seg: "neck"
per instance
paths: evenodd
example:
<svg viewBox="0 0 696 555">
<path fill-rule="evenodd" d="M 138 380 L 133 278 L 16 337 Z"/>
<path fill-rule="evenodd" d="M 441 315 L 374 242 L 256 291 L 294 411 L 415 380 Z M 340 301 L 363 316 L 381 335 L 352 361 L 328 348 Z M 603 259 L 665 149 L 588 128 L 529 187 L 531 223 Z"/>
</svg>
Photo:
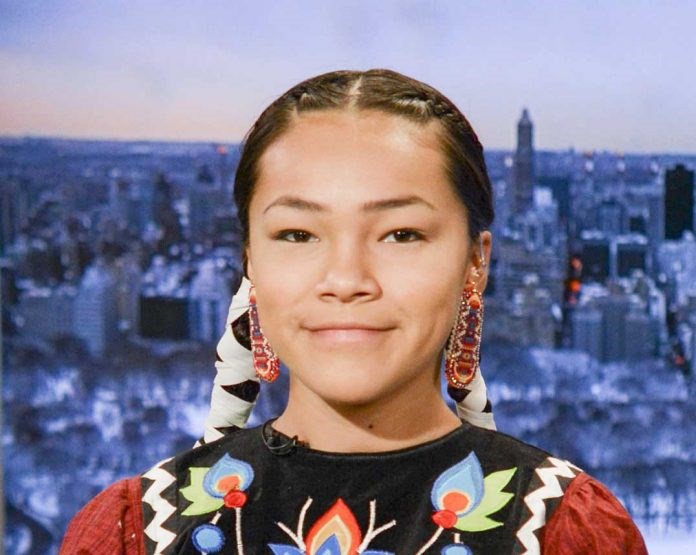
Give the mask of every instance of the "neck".
<svg viewBox="0 0 696 555">
<path fill-rule="evenodd" d="M 442 398 L 438 383 L 424 385 L 420 383 L 406 384 L 385 398 L 362 405 L 340 405 L 326 401 L 291 377 L 288 404 L 282 415 L 274 422 L 273 427 L 285 435 L 294 436 L 314 449 L 338 453 L 391 451 L 417 445 L 440 437 L 457 428 L 461 423 L 457 416 L 451 411 Z"/>
</svg>

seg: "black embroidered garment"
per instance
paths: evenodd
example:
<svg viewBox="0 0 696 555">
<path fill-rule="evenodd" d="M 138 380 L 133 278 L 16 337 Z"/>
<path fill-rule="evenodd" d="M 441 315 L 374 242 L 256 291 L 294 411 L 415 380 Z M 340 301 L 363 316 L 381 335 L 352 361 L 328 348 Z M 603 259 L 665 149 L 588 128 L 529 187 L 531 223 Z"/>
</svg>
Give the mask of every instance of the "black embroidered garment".
<svg viewBox="0 0 696 555">
<path fill-rule="evenodd" d="M 437 440 L 402 450 L 368 454 L 337 454 L 318 451 L 300 445 L 287 449 L 272 449 L 290 441 L 268 425 L 234 432 L 213 443 L 206 444 L 159 463 L 141 477 L 146 554 L 218 553 L 292 555 L 337 555 L 436 554 L 454 555 L 539 552 L 539 534 L 571 481 L 582 471 L 576 467 L 509 436 L 465 424 Z"/>
</svg>

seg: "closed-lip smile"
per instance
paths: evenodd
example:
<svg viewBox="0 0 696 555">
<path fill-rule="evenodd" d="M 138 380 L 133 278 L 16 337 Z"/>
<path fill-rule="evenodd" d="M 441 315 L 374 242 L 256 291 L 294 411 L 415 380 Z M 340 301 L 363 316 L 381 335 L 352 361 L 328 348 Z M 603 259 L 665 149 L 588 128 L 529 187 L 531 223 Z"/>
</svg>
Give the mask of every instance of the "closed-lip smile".
<svg viewBox="0 0 696 555">
<path fill-rule="evenodd" d="M 395 328 L 392 327 L 376 326 L 364 323 L 356 322 L 328 322 L 317 325 L 307 327 L 312 337 L 322 342 L 327 342 L 331 344 L 358 344 L 376 340 L 383 337 L 385 332 Z"/>
<path fill-rule="evenodd" d="M 342 330 L 354 330 L 377 331 L 387 331 L 391 327 L 375 326 L 363 323 L 355 322 L 329 322 L 317 325 L 307 326 L 307 329 L 314 332 L 319 331 Z"/>
</svg>

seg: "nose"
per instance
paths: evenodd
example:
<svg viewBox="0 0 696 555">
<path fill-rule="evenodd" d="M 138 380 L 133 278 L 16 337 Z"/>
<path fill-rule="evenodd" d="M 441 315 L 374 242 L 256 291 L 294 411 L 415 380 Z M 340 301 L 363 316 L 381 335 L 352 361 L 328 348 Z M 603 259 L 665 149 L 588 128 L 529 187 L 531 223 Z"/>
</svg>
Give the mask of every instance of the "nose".
<svg viewBox="0 0 696 555">
<path fill-rule="evenodd" d="M 326 259 L 322 276 L 316 287 L 317 294 L 322 300 L 330 302 L 335 301 L 346 303 L 355 302 L 363 302 L 375 299 L 381 296 L 381 288 L 373 272 L 373 263 L 367 248 L 356 241 L 344 241 L 327 249 Z"/>
</svg>

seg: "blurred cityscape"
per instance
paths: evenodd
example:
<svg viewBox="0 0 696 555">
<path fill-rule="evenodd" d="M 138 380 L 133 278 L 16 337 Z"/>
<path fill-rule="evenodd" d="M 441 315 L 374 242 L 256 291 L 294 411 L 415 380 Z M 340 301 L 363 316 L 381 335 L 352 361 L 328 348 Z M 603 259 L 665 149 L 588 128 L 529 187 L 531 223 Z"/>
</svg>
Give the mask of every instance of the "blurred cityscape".
<svg viewBox="0 0 696 555">
<path fill-rule="evenodd" d="M 0 265 L 2 272 L 2 308 L 4 425 L 2 431 L 7 519 L 5 546 L 8 553 L 55 553 L 69 519 L 90 497 L 119 478 L 140 473 L 160 459 L 187 448 L 201 435 L 214 373 L 215 345 L 224 330 L 229 302 L 240 277 L 240 236 L 231 192 L 240 145 L 86 141 L 0 137 Z M 616 152 L 534 151 L 532 116 L 524 109 L 517 125 L 517 150 L 487 152 L 487 163 L 495 195 L 494 247 L 486 304 L 482 367 L 489 385 L 499 429 L 572 460 L 610 485 L 645 530 L 693 532 L 696 513 L 696 407 L 693 376 L 696 369 L 696 256 L 694 186 L 696 155 L 632 154 Z M 283 384 L 264 390 L 251 420 L 256 424 L 282 410 Z"/>
</svg>

